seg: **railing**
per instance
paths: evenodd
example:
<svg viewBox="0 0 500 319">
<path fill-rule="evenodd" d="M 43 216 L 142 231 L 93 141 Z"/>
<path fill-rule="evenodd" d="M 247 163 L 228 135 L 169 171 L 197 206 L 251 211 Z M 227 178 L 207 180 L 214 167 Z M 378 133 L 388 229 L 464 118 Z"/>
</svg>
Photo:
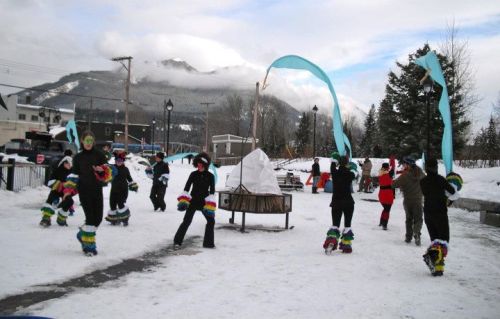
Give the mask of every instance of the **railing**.
<svg viewBox="0 0 500 319">
<path fill-rule="evenodd" d="M 44 185 L 50 173 L 50 169 L 48 165 L 39 165 L 28 163 L 16 163 L 14 159 L 9 159 L 8 164 L 0 163 L 0 189 L 17 192 L 27 187 L 31 187 L 32 188 Z"/>
</svg>

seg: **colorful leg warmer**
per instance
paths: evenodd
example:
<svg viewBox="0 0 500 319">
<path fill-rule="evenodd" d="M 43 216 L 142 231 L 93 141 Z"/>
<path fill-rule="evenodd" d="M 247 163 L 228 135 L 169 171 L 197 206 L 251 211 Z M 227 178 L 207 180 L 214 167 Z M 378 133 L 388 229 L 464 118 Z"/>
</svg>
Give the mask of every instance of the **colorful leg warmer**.
<svg viewBox="0 0 500 319">
<path fill-rule="evenodd" d="M 211 217 L 215 217 L 215 213 L 217 205 L 216 204 L 215 196 L 214 195 L 210 195 L 205 198 L 205 204 L 203 208 L 203 212 L 207 215 Z"/>
<path fill-rule="evenodd" d="M 325 248 L 325 253 L 330 253 L 335 250 L 336 250 L 338 245 L 338 241 L 340 237 L 340 232 L 338 228 L 339 227 L 333 226 L 327 231 L 327 236 L 323 245 L 324 250 Z"/>
<path fill-rule="evenodd" d="M 68 226 L 67 221 L 66 221 L 69 214 L 69 211 L 64 211 L 62 208 L 58 209 L 57 222 L 57 224 L 60 226 Z"/>
<path fill-rule="evenodd" d="M 119 209 L 117 211 L 117 217 L 118 221 L 128 220 L 130 216 L 130 211 L 128 207 L 126 206 L 123 207 L 125 208 Z"/>
<path fill-rule="evenodd" d="M 46 203 L 42 206 L 41 210 L 42 214 L 42 221 L 47 222 L 48 222 L 49 226 L 50 224 L 51 217 L 55 214 L 55 211 L 54 206 Z"/>
<path fill-rule="evenodd" d="M 435 239 L 431 244 L 427 250 L 426 254 L 424 256 L 424 260 L 428 266 L 433 276 L 440 276 L 443 274 L 445 265 L 444 260 L 447 255 L 448 246 L 446 241 Z"/>
<path fill-rule="evenodd" d="M 96 244 L 95 239 L 96 231 L 97 227 L 89 225 L 83 225 L 77 234 L 77 238 L 78 240 L 81 244 L 83 252 L 88 255 L 97 255 Z"/>
<path fill-rule="evenodd" d="M 105 218 L 105 220 L 109 222 L 113 225 L 117 224 L 119 221 L 118 215 L 117 214 L 117 210 L 110 210 Z"/>
<path fill-rule="evenodd" d="M 346 227 L 343 231 L 340 244 L 339 245 L 339 249 L 344 253 L 351 253 L 352 251 L 352 240 L 354 239 L 354 235 L 350 227 Z"/>
</svg>

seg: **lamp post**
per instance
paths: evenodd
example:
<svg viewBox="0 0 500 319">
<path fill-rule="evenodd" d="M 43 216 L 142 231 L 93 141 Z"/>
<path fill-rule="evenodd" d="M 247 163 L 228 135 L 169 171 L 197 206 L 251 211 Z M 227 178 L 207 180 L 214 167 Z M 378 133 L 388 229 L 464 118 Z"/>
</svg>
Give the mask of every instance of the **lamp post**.
<svg viewBox="0 0 500 319">
<path fill-rule="evenodd" d="M 431 95 L 433 88 L 433 81 L 429 76 L 424 80 L 423 84 L 423 88 L 426 95 L 426 109 L 427 123 L 426 127 L 427 131 L 426 152 L 425 157 L 426 159 L 430 158 L 430 101 Z"/>
<path fill-rule="evenodd" d="M 166 155 L 168 158 L 169 150 L 169 139 L 170 123 L 170 119 L 171 111 L 173 110 L 174 106 L 170 98 L 168 101 L 168 102 L 163 101 L 165 102 L 165 108 L 168 112 L 167 127 L 167 138 L 166 151 Z"/>
<path fill-rule="evenodd" d="M 152 155 L 154 155 L 154 144 L 155 136 L 154 138 L 155 128 L 156 121 L 155 117 L 153 117 L 152 124 L 152 138 L 151 145 Z"/>
<path fill-rule="evenodd" d="M 316 154 L 316 113 L 317 115 L 318 108 L 315 104 L 312 110 L 313 112 L 314 121 L 313 128 L 313 158 L 315 158 Z"/>
<path fill-rule="evenodd" d="M 119 109 L 116 109 L 115 112 L 115 124 L 118 123 L 118 119 Z"/>
</svg>

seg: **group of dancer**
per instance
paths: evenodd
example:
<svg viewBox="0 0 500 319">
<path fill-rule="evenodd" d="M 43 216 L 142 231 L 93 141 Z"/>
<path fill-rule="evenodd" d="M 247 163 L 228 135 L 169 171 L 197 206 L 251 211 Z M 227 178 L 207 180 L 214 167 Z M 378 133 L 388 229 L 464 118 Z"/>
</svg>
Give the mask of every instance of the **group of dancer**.
<svg viewBox="0 0 500 319">
<path fill-rule="evenodd" d="M 85 215 L 85 223 L 80 227 L 76 237 L 80 244 L 84 254 L 88 256 L 97 255 L 96 238 L 96 232 L 103 219 L 103 187 L 111 182 L 111 187 L 109 199 L 110 210 L 105 218 L 111 225 L 119 225 L 128 226 L 131 214 L 129 209 L 126 205 L 129 190 L 138 192 L 138 185 L 133 180 L 128 169 L 125 165 L 126 153 L 122 151 L 114 152 L 114 164 L 107 164 L 111 154 L 97 149 L 95 145 L 95 135 L 90 131 L 86 131 L 81 136 L 82 150 L 73 157 L 71 152 L 66 152 L 54 169 L 47 184 L 51 189 L 48 197 L 41 209 L 42 213 L 41 227 L 50 227 L 52 217 L 57 213 L 56 223 L 60 226 L 68 226 L 67 219 L 71 213 L 74 202 L 73 197 L 78 194 L 80 203 Z M 194 158 L 193 165 L 198 169 L 191 173 L 184 189 L 184 193 L 179 197 L 178 210 L 186 212 L 183 220 L 174 238 L 174 248 L 180 247 L 196 210 L 201 210 L 207 221 L 203 246 L 207 248 L 214 248 L 215 201 L 214 197 L 215 189 L 214 177 L 208 170 L 210 163 L 210 157 L 205 153 L 200 153 Z M 146 172 L 153 180 L 150 197 L 155 210 L 165 211 L 166 206 L 164 200 L 165 192 L 168 185 L 169 175 L 169 168 L 167 163 L 163 161 L 165 155 L 161 152 L 156 155 L 156 163 Z"/>
<path fill-rule="evenodd" d="M 460 190 L 463 182 L 459 175 L 451 173 L 445 178 L 438 174 L 438 161 L 432 157 L 425 162 L 425 173 L 416 165 L 415 160 L 407 156 L 403 161 L 403 170 L 398 178 L 394 179 L 395 171 L 395 161 L 391 161 L 393 166 L 388 163 L 383 163 L 379 173 L 379 200 L 383 207 L 380 217 L 379 225 L 382 229 L 387 230 L 390 212 L 395 196 L 395 189 L 400 188 L 403 194 L 403 204 L 406 216 L 406 225 L 405 242 L 409 243 L 414 239 L 417 246 L 421 246 L 422 213 L 431 239 L 431 243 L 423 257 L 433 276 L 442 276 L 444 271 L 444 261 L 448 251 L 449 235 L 449 226 L 447 208 L 453 195 Z M 356 177 L 357 169 L 356 164 L 349 162 L 348 158 L 335 152 L 332 155 L 331 173 L 333 188 L 331 207 L 332 225 L 327 232 L 327 236 L 323 245 L 325 253 L 329 254 L 338 249 L 344 253 L 351 253 L 354 234 L 351 228 L 351 222 L 354 210 L 354 200 L 352 196 L 352 182 Z M 344 219 L 344 230 L 340 232 L 340 226 L 342 215 Z"/>
</svg>

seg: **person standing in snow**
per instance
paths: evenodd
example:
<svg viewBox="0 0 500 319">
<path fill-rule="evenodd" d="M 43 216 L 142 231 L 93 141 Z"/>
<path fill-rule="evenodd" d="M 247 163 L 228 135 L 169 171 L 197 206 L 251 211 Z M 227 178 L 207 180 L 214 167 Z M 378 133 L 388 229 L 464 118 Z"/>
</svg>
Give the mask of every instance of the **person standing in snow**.
<svg viewBox="0 0 500 319">
<path fill-rule="evenodd" d="M 456 190 L 444 177 L 438 174 L 438 164 L 436 159 L 431 158 L 426 161 L 426 170 L 427 176 L 420 180 L 420 184 L 424 199 L 424 219 L 431 239 L 431 243 L 423 257 L 433 276 L 442 276 L 444 271 L 444 260 L 447 255 L 447 251 L 449 240 L 449 224 L 447 212 L 447 194 L 455 194 Z"/>
<path fill-rule="evenodd" d="M 403 170 L 401 175 L 392 182 L 392 187 L 401 189 L 403 196 L 403 205 L 405 212 L 405 223 L 406 227 L 405 240 L 406 243 L 410 243 L 414 237 L 416 246 L 421 246 L 421 230 L 423 221 L 422 200 L 422 193 L 420 185 L 420 180 L 425 177 L 424 172 L 419 168 L 411 157 L 405 157 L 403 160 Z"/>
<path fill-rule="evenodd" d="M 114 153 L 115 158 L 114 171 L 116 172 L 112 182 L 109 201 L 110 203 L 110 210 L 105 219 L 113 225 L 123 223 L 123 226 L 128 226 L 128 223 L 130 215 L 130 210 L 125 204 L 128 197 L 128 190 L 137 191 L 138 187 L 137 183 L 134 182 L 130 174 L 129 169 L 125 166 L 126 154 L 124 151 Z"/>
<path fill-rule="evenodd" d="M 358 192 L 365 191 L 363 192 L 368 192 L 368 187 L 370 183 L 371 177 L 372 164 L 369 158 L 367 157 L 366 157 L 363 164 L 360 164 L 362 168 L 362 172 L 358 190 Z"/>
<path fill-rule="evenodd" d="M 192 172 L 189 177 L 184 188 L 184 192 L 178 197 L 178 211 L 186 211 L 184 218 L 175 235 L 174 240 L 174 244 L 176 248 L 180 247 L 187 231 L 197 210 L 201 211 L 207 221 L 203 243 L 203 247 L 208 248 L 215 248 L 214 241 L 214 236 L 215 214 L 216 205 L 214 193 L 215 193 L 215 179 L 213 174 L 208 171 L 211 160 L 207 153 L 203 152 L 195 156 L 193 160 L 193 166 L 198 169 Z M 189 193 L 190 188 L 191 192 Z"/>
<path fill-rule="evenodd" d="M 150 196 L 151 201 L 154 207 L 154 211 L 157 211 L 159 209 L 164 213 L 166 206 L 164 199 L 169 178 L 169 167 L 168 163 L 164 162 L 164 152 L 158 152 L 155 157 L 156 163 L 150 168 L 146 172 L 148 176 L 153 180 Z"/>
<path fill-rule="evenodd" d="M 78 193 L 81 205 L 85 214 L 85 224 L 81 226 L 76 238 L 81 244 L 83 252 L 88 256 L 97 255 L 96 243 L 95 239 L 96 231 L 102 220 L 103 216 L 103 196 L 102 189 L 104 184 L 112 180 L 112 175 L 111 168 L 106 165 L 107 161 L 103 153 L 94 147 L 95 141 L 95 136 L 91 131 L 85 131 L 81 137 L 81 142 L 84 148 L 74 157 L 72 171 L 65 184 L 64 195 L 65 199 Z"/>
<path fill-rule="evenodd" d="M 73 206 L 73 201 L 60 202 L 64 195 L 63 191 L 67 176 L 70 174 L 72 166 L 72 160 L 71 156 L 64 156 L 59 162 L 56 169 L 52 173 L 47 185 L 51 188 L 51 190 L 45 203 L 41 209 L 42 213 L 42 219 L 39 224 L 43 227 L 49 227 L 51 224 L 51 217 L 54 215 L 56 210 L 58 210 L 58 215 L 56 221 L 59 226 L 67 226 L 66 220 L 69 213 L 69 207 Z"/>
<path fill-rule="evenodd" d="M 392 172 L 390 169 L 389 163 L 383 163 L 380 171 L 379 172 L 379 185 L 380 185 L 378 197 L 381 204 L 383 208 L 380 218 L 379 226 L 382 226 L 383 230 L 387 230 L 388 223 L 390 212 L 394 199 L 394 191 L 391 186 L 392 182 Z"/>
<path fill-rule="evenodd" d="M 312 178 L 313 176 L 312 193 L 314 194 L 318 194 L 317 190 L 317 186 L 320 179 L 321 174 L 320 169 L 319 162 L 319 158 L 315 158 L 312 167 Z"/>
<path fill-rule="evenodd" d="M 326 239 L 323 245 L 326 253 L 330 253 L 338 248 L 344 253 L 352 253 L 352 248 L 351 243 L 354 237 L 351 227 L 351 222 L 354 210 L 354 200 L 351 194 L 352 186 L 352 182 L 355 178 L 355 173 L 352 171 L 358 168 L 348 162 L 347 156 L 340 156 L 338 169 L 332 164 L 331 171 L 333 187 L 332 202 L 332 208 L 331 212 L 332 216 L 332 227 L 328 230 Z M 344 229 L 341 237 L 339 229 L 342 217 L 344 215 Z"/>
</svg>

